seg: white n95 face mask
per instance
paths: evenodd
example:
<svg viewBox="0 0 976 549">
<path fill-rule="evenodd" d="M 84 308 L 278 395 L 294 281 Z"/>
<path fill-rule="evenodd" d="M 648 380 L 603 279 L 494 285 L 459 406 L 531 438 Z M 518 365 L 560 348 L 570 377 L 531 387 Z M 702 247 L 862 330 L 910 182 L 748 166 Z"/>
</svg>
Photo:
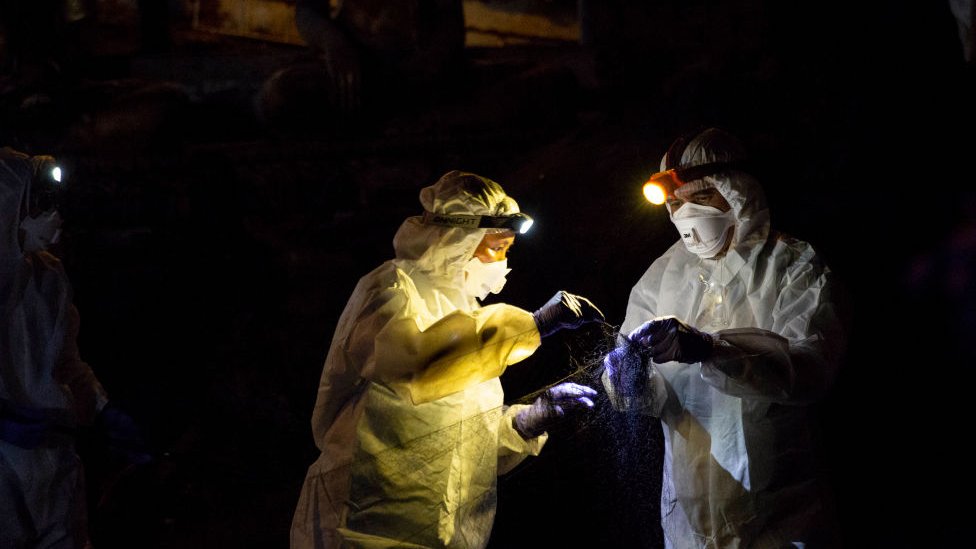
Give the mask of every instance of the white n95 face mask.
<svg viewBox="0 0 976 549">
<path fill-rule="evenodd" d="M 730 230 L 734 227 L 735 221 L 732 211 L 724 212 L 714 207 L 701 205 L 688 202 L 679 207 L 671 216 L 671 220 L 678 230 L 683 242 L 688 250 L 702 258 L 711 258 L 718 254 L 725 245 L 730 235 Z"/>
<path fill-rule="evenodd" d="M 19 227 L 25 231 L 23 246 L 25 253 L 32 253 L 46 250 L 49 246 L 58 242 L 61 233 L 62 219 L 57 209 L 42 213 L 35 217 L 25 217 Z"/>
<path fill-rule="evenodd" d="M 485 299 L 489 293 L 499 294 L 506 282 L 506 275 L 512 270 L 507 267 L 507 259 L 489 263 L 483 263 L 477 258 L 473 258 L 464 266 L 465 278 L 465 288 L 466 292 L 480 300 Z"/>
</svg>

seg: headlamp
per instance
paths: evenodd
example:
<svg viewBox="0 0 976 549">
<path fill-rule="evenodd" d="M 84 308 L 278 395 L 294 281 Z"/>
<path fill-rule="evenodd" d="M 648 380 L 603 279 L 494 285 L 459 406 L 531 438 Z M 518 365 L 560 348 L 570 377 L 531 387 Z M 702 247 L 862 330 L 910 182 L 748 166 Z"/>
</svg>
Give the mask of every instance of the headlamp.
<svg viewBox="0 0 976 549">
<path fill-rule="evenodd" d="M 486 216 L 459 214 L 443 214 L 425 211 L 423 215 L 424 224 L 473 229 L 479 228 L 494 229 L 508 229 L 520 234 L 525 234 L 531 228 L 533 221 L 531 217 L 523 213 L 517 213 L 501 216 Z"/>
<path fill-rule="evenodd" d="M 677 167 L 653 174 L 643 185 L 643 193 L 646 199 L 653 204 L 660 205 L 670 198 L 674 196 L 674 191 L 686 183 L 692 181 L 727 170 L 742 168 L 744 161 L 722 161 L 684 167 Z"/>
<path fill-rule="evenodd" d="M 64 175 L 62 168 L 58 165 L 53 157 L 40 155 L 30 158 L 34 169 L 33 179 L 30 190 L 29 203 L 30 210 L 36 212 L 44 212 L 57 209 L 60 203 L 60 199 L 65 188 Z"/>
<path fill-rule="evenodd" d="M 673 195 L 673 191 L 684 183 L 675 175 L 674 170 L 668 170 L 653 174 L 643 186 L 643 193 L 645 198 L 651 203 L 655 205 L 660 205 L 664 203 L 668 197 Z"/>
</svg>

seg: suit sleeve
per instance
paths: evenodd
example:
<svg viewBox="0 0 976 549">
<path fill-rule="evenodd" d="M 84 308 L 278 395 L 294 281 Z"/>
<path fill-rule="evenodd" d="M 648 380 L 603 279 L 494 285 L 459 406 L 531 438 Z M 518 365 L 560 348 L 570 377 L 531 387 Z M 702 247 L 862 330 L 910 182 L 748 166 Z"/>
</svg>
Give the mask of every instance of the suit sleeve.
<svg viewBox="0 0 976 549">
<path fill-rule="evenodd" d="M 67 314 L 67 328 L 65 334 L 65 339 L 55 372 L 55 378 L 57 382 L 67 387 L 72 396 L 74 410 L 80 424 L 90 425 L 99 411 L 104 407 L 108 400 L 106 392 L 88 364 L 81 359 L 77 343 L 77 339 L 80 328 L 80 316 L 75 306 L 70 304 Z"/>
<path fill-rule="evenodd" d="M 798 404 L 810 402 L 819 398 L 832 386 L 845 346 L 845 338 L 840 317 L 834 301 L 834 288 L 829 270 L 816 268 L 807 262 L 790 270 L 783 278 L 783 286 L 773 307 L 772 329 L 746 328 L 719 331 L 714 354 L 702 364 L 702 376 L 705 381 L 725 393 L 746 398 Z"/>
<path fill-rule="evenodd" d="M 380 291 L 371 301 L 373 310 L 364 315 L 349 338 L 350 349 L 372 357 L 361 373 L 364 379 L 383 382 L 416 404 L 431 401 L 501 375 L 508 366 L 529 357 L 542 342 L 531 312 L 506 304 L 495 304 L 469 311 L 456 310 L 428 324 L 424 321 L 430 318 L 406 282 L 402 278 L 397 286 Z"/>
</svg>

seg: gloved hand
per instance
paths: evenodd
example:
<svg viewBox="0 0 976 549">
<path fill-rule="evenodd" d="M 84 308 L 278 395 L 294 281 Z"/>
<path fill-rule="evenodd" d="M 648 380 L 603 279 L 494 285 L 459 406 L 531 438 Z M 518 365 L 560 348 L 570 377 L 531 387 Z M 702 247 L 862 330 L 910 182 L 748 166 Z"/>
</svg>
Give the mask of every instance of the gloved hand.
<svg viewBox="0 0 976 549">
<path fill-rule="evenodd" d="M 533 313 L 536 324 L 542 337 L 546 337 L 562 329 L 568 328 L 575 329 L 586 323 L 604 321 L 604 315 L 595 305 L 586 298 L 563 291 L 559 291 L 545 304 Z"/>
<path fill-rule="evenodd" d="M 150 462 L 153 458 L 144 440 L 140 429 L 135 421 L 127 413 L 110 401 L 103 408 L 96 417 L 94 426 L 96 431 L 105 438 L 108 447 L 111 452 L 118 455 L 128 463 L 143 464 Z"/>
<path fill-rule="evenodd" d="M 621 396 L 633 396 L 641 394 L 647 382 L 647 365 L 649 353 L 638 344 L 632 343 L 628 340 L 607 354 L 604 359 L 604 365 L 615 393 Z"/>
<path fill-rule="evenodd" d="M 706 359 L 712 354 L 714 343 L 714 336 L 686 324 L 675 317 L 669 316 L 650 320 L 633 331 L 628 337 L 630 341 L 639 345 L 646 350 L 655 362 L 660 363 L 671 361 L 676 361 L 684 363 L 695 363 Z"/>
<path fill-rule="evenodd" d="M 570 382 L 565 382 L 547 389 L 542 395 L 537 398 L 531 406 L 522 410 L 516 415 L 514 423 L 516 429 L 523 438 L 528 439 L 538 436 L 551 427 L 579 411 L 591 409 L 595 404 L 590 397 L 594 396 L 598 393 L 590 387 Z"/>
</svg>

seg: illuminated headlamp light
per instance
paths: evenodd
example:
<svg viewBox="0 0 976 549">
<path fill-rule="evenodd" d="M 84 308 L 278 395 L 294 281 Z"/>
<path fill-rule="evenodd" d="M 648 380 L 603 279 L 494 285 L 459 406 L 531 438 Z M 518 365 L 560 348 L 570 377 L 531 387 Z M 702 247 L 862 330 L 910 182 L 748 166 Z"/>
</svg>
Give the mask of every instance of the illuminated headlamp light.
<svg viewBox="0 0 976 549">
<path fill-rule="evenodd" d="M 659 205 L 664 204 L 668 197 L 673 196 L 673 191 L 684 183 L 675 175 L 675 170 L 671 169 L 653 174 L 643 185 L 643 195 L 649 202 L 655 205 Z"/>
<path fill-rule="evenodd" d="M 531 228 L 533 221 L 531 217 L 523 213 L 517 213 L 501 216 L 486 216 L 459 214 L 442 214 L 425 211 L 423 217 L 424 224 L 473 229 L 479 228 L 492 229 L 508 229 L 520 234 L 525 234 Z"/>
<path fill-rule="evenodd" d="M 62 169 L 52 156 L 34 156 L 32 160 L 34 167 L 34 178 L 31 185 L 30 194 L 30 207 L 32 211 L 50 211 L 59 208 L 60 199 L 65 189 L 64 174 Z"/>
<path fill-rule="evenodd" d="M 673 197 L 676 190 L 686 183 L 692 181 L 724 171 L 741 168 L 745 162 L 737 161 L 724 161 L 684 167 L 677 167 L 653 174 L 643 185 L 643 195 L 651 204 L 660 205 Z"/>
</svg>

